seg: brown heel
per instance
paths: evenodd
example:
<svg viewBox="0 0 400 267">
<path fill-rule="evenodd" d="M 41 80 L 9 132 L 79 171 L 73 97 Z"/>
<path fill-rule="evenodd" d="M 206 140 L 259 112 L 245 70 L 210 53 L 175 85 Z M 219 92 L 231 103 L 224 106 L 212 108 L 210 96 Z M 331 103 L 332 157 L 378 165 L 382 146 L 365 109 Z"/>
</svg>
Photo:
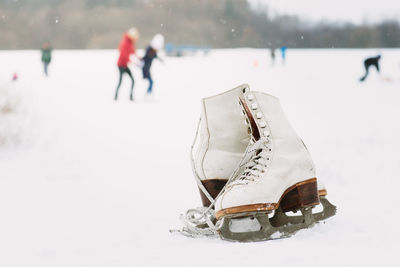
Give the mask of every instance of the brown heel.
<svg viewBox="0 0 400 267">
<path fill-rule="evenodd" d="M 203 185 L 211 196 L 215 199 L 228 181 L 227 179 L 210 179 L 206 180 L 203 180 L 202 183 Z M 211 204 L 207 197 L 206 196 L 201 190 L 199 187 L 199 190 L 203 206 L 206 207 L 207 207 Z"/>
<path fill-rule="evenodd" d="M 319 198 L 317 184 L 317 179 L 313 178 L 296 184 L 295 187 L 285 194 L 283 198 L 281 199 L 280 204 L 283 212 L 294 211 L 304 207 L 314 206 L 319 204 Z"/>
</svg>

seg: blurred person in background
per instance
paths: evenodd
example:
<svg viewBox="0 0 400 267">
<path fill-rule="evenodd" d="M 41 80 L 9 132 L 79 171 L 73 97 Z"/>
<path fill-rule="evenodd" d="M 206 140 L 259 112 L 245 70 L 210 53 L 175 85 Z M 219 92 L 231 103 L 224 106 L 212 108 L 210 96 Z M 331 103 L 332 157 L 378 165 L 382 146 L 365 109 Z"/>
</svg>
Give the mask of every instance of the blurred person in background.
<svg viewBox="0 0 400 267">
<path fill-rule="evenodd" d="M 153 38 L 150 44 L 146 49 L 145 55 L 142 59 L 143 66 L 142 67 L 143 79 L 147 79 L 149 83 L 146 96 L 148 97 L 152 95 L 153 81 L 150 70 L 152 63 L 155 58 L 162 60 L 158 57 L 157 52 L 164 47 L 164 39 L 163 35 L 159 34 L 156 34 Z"/>
<path fill-rule="evenodd" d="M 50 64 L 52 56 L 51 55 L 51 47 L 49 42 L 45 42 L 42 46 L 41 52 L 42 56 L 41 57 L 41 61 L 43 62 L 44 68 L 44 72 L 47 77 L 48 75 L 48 65 Z"/>
<path fill-rule="evenodd" d="M 118 93 L 122 80 L 123 74 L 126 72 L 131 79 L 131 83 L 130 100 L 132 101 L 134 100 L 133 96 L 134 80 L 131 71 L 128 66 L 128 64 L 130 61 L 130 57 L 133 53 L 134 56 L 136 52 L 135 43 L 139 37 L 139 33 L 136 28 L 132 27 L 124 34 L 121 41 L 119 45 L 119 58 L 117 63 L 119 71 L 119 81 L 116 90 L 114 99 L 117 100 L 118 98 Z"/>
<path fill-rule="evenodd" d="M 275 65 L 275 57 L 276 59 L 275 49 L 276 48 L 272 47 L 271 46 L 270 51 L 271 65 Z"/>
<path fill-rule="evenodd" d="M 286 52 L 287 48 L 286 46 L 282 46 L 280 50 L 281 50 L 282 65 L 283 64 L 285 64 L 286 56 Z"/>
<path fill-rule="evenodd" d="M 11 81 L 17 81 L 18 79 L 18 74 L 17 73 L 13 73 Z"/>
<path fill-rule="evenodd" d="M 379 65 L 379 61 L 381 57 L 381 55 L 377 55 L 376 57 L 371 57 L 364 60 L 365 75 L 361 78 L 360 79 L 361 82 L 365 81 L 365 80 L 369 74 L 369 68 L 372 66 L 374 66 L 379 74 L 380 70 Z"/>
</svg>

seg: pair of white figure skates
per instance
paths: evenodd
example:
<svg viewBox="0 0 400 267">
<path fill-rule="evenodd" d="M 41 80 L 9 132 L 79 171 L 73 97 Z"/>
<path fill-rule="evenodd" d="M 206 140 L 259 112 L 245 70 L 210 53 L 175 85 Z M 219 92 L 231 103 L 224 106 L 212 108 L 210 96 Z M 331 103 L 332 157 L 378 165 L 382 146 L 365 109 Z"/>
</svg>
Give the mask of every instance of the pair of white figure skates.
<svg viewBox="0 0 400 267">
<path fill-rule="evenodd" d="M 326 198 L 327 191 L 316 178 L 314 164 L 305 145 L 292 128 L 285 116 L 277 98 L 267 94 L 250 90 L 248 85 L 242 85 L 227 92 L 202 100 L 202 112 L 191 154 L 193 171 L 200 191 L 203 207 L 189 210 L 181 218 L 185 225 L 180 232 L 189 236 L 219 236 L 223 239 L 237 241 L 256 241 L 274 239 L 289 236 L 300 229 L 307 228 L 319 221 L 333 216 L 337 209 Z M 312 213 L 312 208 L 322 203 L 323 208 L 322 212 Z M 296 211 L 301 210 L 301 215 L 289 216 L 284 212 Z"/>
</svg>

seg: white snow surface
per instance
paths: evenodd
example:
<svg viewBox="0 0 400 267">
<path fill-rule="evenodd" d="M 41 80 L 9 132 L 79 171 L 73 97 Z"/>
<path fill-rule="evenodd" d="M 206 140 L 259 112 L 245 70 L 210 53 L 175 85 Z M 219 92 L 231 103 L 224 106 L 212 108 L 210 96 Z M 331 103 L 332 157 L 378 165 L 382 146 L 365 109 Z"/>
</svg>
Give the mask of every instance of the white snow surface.
<svg viewBox="0 0 400 267">
<path fill-rule="evenodd" d="M 116 51 L 54 51 L 48 79 L 43 76 L 39 51 L 0 51 L 0 98 L 10 100 L 16 108 L 9 114 L 0 114 L 0 135 L 13 135 L 0 145 L 0 266 L 69 266 L 311 266 L 394 266 L 398 264 L 400 228 L 398 211 L 400 179 L 400 104 L 400 50 L 289 50 L 285 66 L 278 60 L 272 68 L 268 50 L 246 49 L 212 50 L 208 56 L 200 55 L 182 58 L 164 58 L 164 64 L 156 61 L 153 68 L 155 99 L 150 102 L 144 99 L 147 82 L 142 80 L 140 70 L 134 67 L 136 103 L 128 101 L 130 80 L 125 76 L 117 103 L 113 99 L 118 77 Z M 200 112 L 200 99 L 232 88 L 246 82 L 252 89 L 266 92 L 279 97 L 289 119 L 308 147 L 317 167 L 317 176 L 328 188 L 328 199 L 338 207 L 337 215 L 310 229 L 302 230 L 291 238 L 257 243 L 237 243 L 205 238 L 193 239 L 168 231 L 181 228 L 179 214 L 200 204 L 200 197 L 190 168 L 189 153 Z M 382 52 L 381 77 L 373 70 L 365 83 L 357 82 L 363 73 L 362 59 Z M 18 81 L 10 82 L 13 72 L 19 73 Z"/>
</svg>

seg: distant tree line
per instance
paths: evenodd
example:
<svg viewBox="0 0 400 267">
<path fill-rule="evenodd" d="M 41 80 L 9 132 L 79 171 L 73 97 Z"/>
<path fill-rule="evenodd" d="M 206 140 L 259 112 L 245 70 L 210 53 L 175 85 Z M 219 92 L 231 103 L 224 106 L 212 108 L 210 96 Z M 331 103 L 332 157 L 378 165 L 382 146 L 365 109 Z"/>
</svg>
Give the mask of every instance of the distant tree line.
<svg viewBox="0 0 400 267">
<path fill-rule="evenodd" d="M 251 7 L 246 0 L 96 0 L 0 0 L 0 49 L 30 49 L 39 47 L 44 41 L 50 41 L 55 48 L 87 49 L 116 48 L 123 32 L 132 26 L 137 27 L 142 34 L 138 46 L 144 46 L 155 33 L 163 33 L 167 41 L 176 44 L 189 44 L 214 48 L 247 47 L 260 48 L 285 46 L 299 48 L 355 48 L 378 47 L 400 47 L 400 26 L 398 21 L 385 21 L 380 23 L 356 25 L 355 24 L 311 23 L 294 16 L 283 15 L 271 17 L 261 8 L 256 9 Z"/>
</svg>

